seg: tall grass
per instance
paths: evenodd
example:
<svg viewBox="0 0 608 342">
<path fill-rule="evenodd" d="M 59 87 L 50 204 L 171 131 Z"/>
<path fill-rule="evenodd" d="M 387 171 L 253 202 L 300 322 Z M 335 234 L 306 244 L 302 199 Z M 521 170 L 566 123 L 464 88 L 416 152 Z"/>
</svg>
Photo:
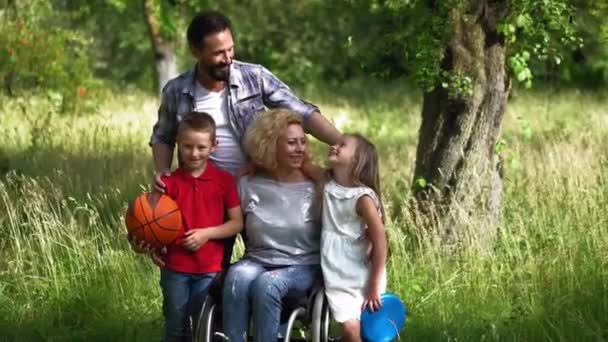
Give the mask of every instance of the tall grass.
<svg viewBox="0 0 608 342">
<path fill-rule="evenodd" d="M 419 95 L 398 84 L 345 84 L 338 91 L 317 89 L 306 94 L 345 131 L 361 131 L 377 143 L 381 152 L 383 193 L 390 214 L 388 228 L 391 252 L 389 263 L 389 289 L 401 295 L 409 310 L 408 322 L 400 340 L 481 341 L 567 341 L 608 339 L 608 185 L 608 103 L 601 94 L 588 94 L 575 91 L 540 92 L 518 95 L 511 101 L 504 125 L 505 195 L 500 233 L 491 252 L 481 253 L 473 246 L 446 253 L 432 233 L 413 225 L 408 206 L 420 111 Z M 26 113 L 18 102 L 4 99 L 0 112 L 0 202 L 0 341 L 159 340 L 162 323 L 157 271 L 149 261 L 132 253 L 123 235 L 122 216 L 126 202 L 150 182 L 152 166 L 147 142 L 156 109 L 155 98 L 119 95 L 101 99 L 101 109 L 75 117 L 52 113 L 48 124 L 25 117 L 45 116 L 49 109 L 43 104 L 30 104 Z M 314 148 L 319 159 L 323 159 L 324 149 L 319 143 Z"/>
</svg>

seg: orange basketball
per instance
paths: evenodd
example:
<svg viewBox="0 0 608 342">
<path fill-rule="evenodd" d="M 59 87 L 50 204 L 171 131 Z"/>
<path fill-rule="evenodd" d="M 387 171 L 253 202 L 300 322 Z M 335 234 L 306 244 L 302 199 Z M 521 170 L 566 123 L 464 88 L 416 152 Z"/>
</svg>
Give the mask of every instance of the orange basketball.
<svg viewBox="0 0 608 342">
<path fill-rule="evenodd" d="M 144 241 L 150 244 L 154 248 L 159 249 L 175 241 L 179 233 L 182 222 L 182 218 L 181 213 L 176 203 L 168 195 L 160 195 L 148 193 L 142 193 L 130 204 L 125 216 L 125 221 L 129 236 L 133 236 L 139 241 Z M 154 199 L 158 199 L 155 203 Z"/>
</svg>

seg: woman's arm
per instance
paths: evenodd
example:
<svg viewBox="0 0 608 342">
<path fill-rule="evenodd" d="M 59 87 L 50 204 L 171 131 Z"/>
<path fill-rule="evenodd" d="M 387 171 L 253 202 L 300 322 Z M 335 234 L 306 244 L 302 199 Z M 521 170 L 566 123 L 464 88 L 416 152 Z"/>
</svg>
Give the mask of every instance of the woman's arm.
<svg viewBox="0 0 608 342">
<path fill-rule="evenodd" d="M 307 155 L 303 163 L 301 169 L 305 176 L 311 179 L 318 185 L 324 185 L 325 181 L 326 181 L 325 170 L 311 161 Z"/>
<path fill-rule="evenodd" d="M 360 198 L 357 202 L 357 211 L 367 226 L 367 237 L 371 243 L 372 247 L 370 256 L 371 262 L 371 270 L 368 289 L 363 306 L 368 306 L 373 311 L 377 309 L 381 306 L 380 293 L 387 255 L 387 244 L 385 232 L 385 228 L 383 224 L 374 200 L 369 196 L 365 195 Z"/>
</svg>

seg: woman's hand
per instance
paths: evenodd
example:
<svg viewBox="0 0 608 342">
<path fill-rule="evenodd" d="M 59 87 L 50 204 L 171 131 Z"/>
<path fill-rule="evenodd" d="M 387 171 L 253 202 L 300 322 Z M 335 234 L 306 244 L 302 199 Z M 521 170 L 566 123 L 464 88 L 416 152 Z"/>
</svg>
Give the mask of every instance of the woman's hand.
<svg viewBox="0 0 608 342">
<path fill-rule="evenodd" d="M 193 229 L 186 232 L 183 240 L 182 241 L 182 246 L 186 249 L 193 252 L 197 250 L 205 243 L 209 240 L 208 230 L 213 228 L 207 228 L 205 229 Z"/>
<path fill-rule="evenodd" d="M 307 150 L 304 155 L 304 159 L 301 168 L 302 172 L 309 178 L 310 178 L 318 185 L 324 185 L 325 181 L 325 171 L 319 166 L 313 163 Z"/>
<path fill-rule="evenodd" d="M 383 305 L 380 298 L 381 292 L 379 281 L 372 280 L 369 285 L 367 293 L 366 293 L 362 307 L 362 311 L 367 307 L 373 312 L 379 309 Z"/>
</svg>

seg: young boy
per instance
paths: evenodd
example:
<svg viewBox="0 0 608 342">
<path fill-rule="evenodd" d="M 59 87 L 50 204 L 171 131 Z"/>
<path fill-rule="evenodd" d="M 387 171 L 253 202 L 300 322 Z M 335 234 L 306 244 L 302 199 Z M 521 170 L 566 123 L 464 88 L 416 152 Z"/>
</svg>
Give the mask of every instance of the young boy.
<svg viewBox="0 0 608 342">
<path fill-rule="evenodd" d="M 181 341 L 190 337 L 189 316 L 196 317 L 211 284 L 217 273 L 221 271 L 224 254 L 224 244 L 220 239 L 235 235 L 241 231 L 243 222 L 239 199 L 234 179 L 228 172 L 218 169 L 209 159 L 210 154 L 216 149 L 215 123 L 212 117 L 205 113 L 194 112 L 187 115 L 180 121 L 177 132 L 178 149 L 181 162 L 180 166 L 168 176 L 161 178 L 166 186 L 166 194 L 175 200 L 182 213 L 184 231 L 173 244 L 167 246 L 166 253 L 161 255 L 153 253 L 152 256 L 155 263 L 160 266 L 161 274 L 160 283 L 163 295 L 163 312 L 165 320 L 165 341 Z"/>
</svg>

